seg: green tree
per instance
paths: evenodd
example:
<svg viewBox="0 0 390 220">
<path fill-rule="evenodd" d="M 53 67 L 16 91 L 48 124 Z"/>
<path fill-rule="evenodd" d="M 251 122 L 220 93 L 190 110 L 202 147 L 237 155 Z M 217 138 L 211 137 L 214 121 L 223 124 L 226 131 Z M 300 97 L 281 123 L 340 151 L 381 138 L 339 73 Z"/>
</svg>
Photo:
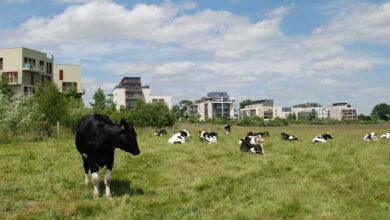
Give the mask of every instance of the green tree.
<svg viewBox="0 0 390 220">
<path fill-rule="evenodd" d="M 174 125 L 176 119 L 174 114 L 170 112 L 169 108 L 163 103 L 145 103 L 139 100 L 135 105 L 129 112 L 129 120 L 133 122 L 136 126 L 144 126 L 161 127 L 170 126 Z"/>
<path fill-rule="evenodd" d="M 193 102 L 189 100 L 182 100 L 177 104 L 179 105 L 174 105 L 172 108 L 172 112 L 174 112 L 175 113 L 177 118 L 188 118 L 189 116 L 188 111 L 190 106 L 193 105 Z"/>
<path fill-rule="evenodd" d="M 68 99 L 77 99 L 81 100 L 82 96 L 82 94 L 77 92 L 77 88 L 73 86 L 71 87 L 67 90 L 65 94 Z"/>
<path fill-rule="evenodd" d="M 3 96 L 9 100 L 10 100 L 15 93 L 12 91 L 11 87 L 8 83 L 8 79 L 6 75 L 1 75 L 0 84 L 0 92 Z"/>
<path fill-rule="evenodd" d="M 383 120 L 388 121 L 390 118 L 390 105 L 389 105 L 385 103 L 383 103 L 376 105 L 373 109 L 371 115 L 379 117 L 380 120 Z"/>
<path fill-rule="evenodd" d="M 104 92 L 100 87 L 95 93 L 93 97 L 93 100 L 95 100 L 91 103 L 90 104 L 93 108 L 94 111 L 100 113 L 104 112 L 106 109 L 106 95 L 105 97 Z"/>
<path fill-rule="evenodd" d="M 65 123 L 68 118 L 68 103 L 66 98 L 63 93 L 59 92 L 58 88 L 55 84 L 51 83 L 46 83 L 37 86 L 36 92 L 34 96 L 35 102 L 38 106 L 38 110 L 42 115 L 43 120 L 47 121 L 50 125 L 54 125 L 58 122 Z"/>
<path fill-rule="evenodd" d="M 246 106 L 252 104 L 252 100 L 248 99 L 241 101 L 240 104 L 240 109 L 242 109 Z"/>
</svg>

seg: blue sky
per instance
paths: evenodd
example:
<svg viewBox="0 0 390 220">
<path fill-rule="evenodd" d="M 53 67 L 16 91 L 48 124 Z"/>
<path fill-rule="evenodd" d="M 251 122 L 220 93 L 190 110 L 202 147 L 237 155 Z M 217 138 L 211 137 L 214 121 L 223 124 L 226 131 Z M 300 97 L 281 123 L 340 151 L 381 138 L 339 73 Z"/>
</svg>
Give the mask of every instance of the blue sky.
<svg viewBox="0 0 390 220">
<path fill-rule="evenodd" d="M 248 98 L 253 99 L 273 98 L 278 106 L 288 106 L 305 102 L 318 102 L 326 106 L 334 102 L 347 102 L 358 108 L 359 112 L 368 114 L 376 103 L 390 102 L 390 51 L 390 3 L 386 1 L 333 0 L 315 1 L 287 1 L 281 0 L 269 1 L 247 0 L 156 1 L 66 0 L 0 0 L 0 48 L 18 47 L 22 46 L 54 54 L 56 63 L 74 63 L 83 65 L 83 82 L 87 92 L 83 99 L 88 103 L 95 90 L 101 86 L 108 94 L 123 76 L 141 76 L 144 84 L 149 84 L 156 95 L 172 95 L 175 102 L 185 99 L 197 99 L 211 91 L 226 91 L 238 101 Z"/>
</svg>

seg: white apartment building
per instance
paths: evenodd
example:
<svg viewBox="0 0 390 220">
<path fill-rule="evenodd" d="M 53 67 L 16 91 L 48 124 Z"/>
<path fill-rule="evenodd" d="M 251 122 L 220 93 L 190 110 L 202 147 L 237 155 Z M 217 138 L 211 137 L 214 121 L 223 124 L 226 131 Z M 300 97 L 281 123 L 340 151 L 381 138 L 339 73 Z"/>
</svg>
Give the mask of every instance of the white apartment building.
<svg viewBox="0 0 390 220">
<path fill-rule="evenodd" d="M 358 119 L 357 110 L 356 108 L 351 108 L 351 106 L 349 104 L 345 103 L 333 103 L 332 106 L 327 107 L 326 110 L 326 118 L 329 118 L 337 120 L 356 120 Z"/>
<path fill-rule="evenodd" d="M 60 91 L 66 91 L 71 86 L 76 86 L 79 93 L 82 93 L 81 70 L 81 66 L 77 65 L 54 65 L 54 55 L 49 56 L 45 53 L 38 51 L 22 47 L 18 48 L 0 49 L 0 75 L 6 75 L 8 79 L 8 82 L 14 92 L 16 97 L 23 95 L 32 95 L 35 91 L 35 87 L 45 82 L 53 82 L 57 84 Z"/>
<path fill-rule="evenodd" d="M 351 108 L 350 104 L 344 103 L 335 103 L 330 106 L 326 107 L 322 107 L 317 103 L 307 103 L 305 104 L 296 105 L 292 109 L 292 113 L 296 115 L 298 119 L 323 119 L 346 120 L 357 120 L 357 108 Z"/>
<path fill-rule="evenodd" d="M 197 100 L 193 106 L 190 106 L 189 112 L 191 116 L 197 116 L 202 121 L 215 118 L 221 118 L 225 117 L 231 119 L 235 119 L 238 117 L 235 113 L 235 100 L 230 98 L 226 92 L 211 92 L 207 94 L 207 97 L 203 97 L 199 100 Z"/>
<path fill-rule="evenodd" d="M 170 110 L 172 107 L 172 96 L 155 96 L 151 95 L 151 90 L 149 86 L 142 86 L 140 77 L 125 77 L 120 81 L 119 85 L 114 88 L 113 93 L 113 101 L 116 105 L 116 109 L 119 110 L 122 106 L 128 109 L 132 108 L 138 100 L 142 100 L 146 103 L 164 102 Z"/>
<path fill-rule="evenodd" d="M 45 53 L 30 49 L 21 47 L 22 48 L 18 48 L 0 49 L 0 74 L 4 75 L 8 78 L 8 82 L 12 89 L 15 93 L 15 97 L 23 95 L 32 95 L 35 91 L 35 86 L 41 84 L 46 81 L 52 82 L 53 78 L 53 67 L 54 57 L 52 56 L 48 57 L 46 53 Z"/>
<path fill-rule="evenodd" d="M 53 76 L 54 82 L 58 87 L 61 92 L 66 92 L 69 88 L 73 87 L 76 88 L 78 93 L 84 93 L 82 85 L 81 69 L 81 65 L 59 64 L 54 64 L 54 69 Z"/>
<path fill-rule="evenodd" d="M 274 101 L 271 99 L 263 99 L 265 100 L 261 100 L 253 101 L 251 105 L 247 105 L 242 109 L 240 109 L 240 113 L 242 117 L 251 116 L 256 116 L 264 119 L 267 120 L 278 118 L 287 118 L 287 114 L 282 107 L 274 106 Z"/>
</svg>

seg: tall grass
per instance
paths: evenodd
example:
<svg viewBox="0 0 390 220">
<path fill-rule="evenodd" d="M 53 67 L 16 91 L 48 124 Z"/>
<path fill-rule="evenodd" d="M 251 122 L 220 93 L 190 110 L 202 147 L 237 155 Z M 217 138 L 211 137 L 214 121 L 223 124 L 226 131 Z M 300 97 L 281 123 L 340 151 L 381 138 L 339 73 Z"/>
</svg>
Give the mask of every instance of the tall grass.
<svg viewBox="0 0 390 220">
<path fill-rule="evenodd" d="M 0 145 L 0 219 L 184 219 L 386 219 L 390 214 L 390 141 L 363 142 L 362 138 L 364 134 L 373 130 L 380 133 L 390 130 L 390 125 L 362 125 L 296 126 L 267 128 L 272 136 L 265 139 L 265 156 L 239 152 L 238 140 L 249 131 L 261 131 L 266 128 L 249 128 L 233 127 L 232 136 L 224 136 L 222 126 L 218 125 L 179 124 L 173 131 L 185 128 L 192 134 L 190 139 L 185 145 L 168 145 L 167 141 L 172 132 L 169 128 L 167 137 L 154 137 L 151 129 L 137 129 L 141 155 L 135 157 L 119 150 L 116 151 L 111 190 L 113 194 L 112 200 L 103 197 L 104 183 L 100 182 L 101 198 L 94 199 L 92 195 L 92 186 L 83 185 L 83 171 L 81 159 L 74 145 L 74 139 L 70 136 L 31 142 L 12 142 Z M 200 129 L 215 130 L 219 133 L 219 144 L 209 145 L 200 142 L 197 136 Z M 311 143 L 313 137 L 324 132 L 331 132 L 335 138 L 324 145 Z M 282 142 L 278 134 L 282 131 L 295 135 L 300 139 L 296 142 Z"/>
</svg>

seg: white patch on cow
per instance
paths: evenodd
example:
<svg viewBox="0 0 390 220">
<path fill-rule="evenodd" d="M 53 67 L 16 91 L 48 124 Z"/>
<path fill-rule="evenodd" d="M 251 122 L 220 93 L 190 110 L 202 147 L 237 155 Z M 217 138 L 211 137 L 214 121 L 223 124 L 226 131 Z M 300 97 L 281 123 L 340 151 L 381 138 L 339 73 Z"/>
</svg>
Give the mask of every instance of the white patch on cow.
<svg viewBox="0 0 390 220">
<path fill-rule="evenodd" d="M 104 181 L 106 188 L 106 197 L 109 197 L 107 198 L 111 197 L 110 186 L 111 177 L 112 173 L 111 170 L 107 169 L 107 170 L 104 177 Z"/>
<path fill-rule="evenodd" d="M 86 160 L 88 157 L 88 155 L 86 153 L 82 153 L 82 158 L 83 156 Z"/>
<path fill-rule="evenodd" d="M 85 185 L 88 185 L 89 181 L 88 176 L 88 174 L 85 174 L 85 180 L 84 181 Z"/>
<path fill-rule="evenodd" d="M 323 138 L 321 137 L 323 136 L 318 136 L 316 137 L 311 141 L 314 142 L 320 142 L 325 143 L 328 141 Z"/>
<path fill-rule="evenodd" d="M 288 139 L 291 140 L 295 139 L 293 138 L 295 137 L 290 135 Z"/>
<path fill-rule="evenodd" d="M 256 154 L 256 152 L 255 148 L 251 147 L 253 148 L 250 148 L 250 150 L 251 152 Z"/>
<path fill-rule="evenodd" d="M 381 134 L 381 138 L 388 139 L 390 139 L 390 133 L 386 133 L 382 135 Z"/>
<path fill-rule="evenodd" d="M 94 189 L 93 193 L 94 197 L 98 197 L 99 195 L 99 191 L 98 187 L 99 181 L 98 173 L 97 172 L 93 172 L 95 173 L 92 173 L 92 181 L 94 188 Z"/>
<path fill-rule="evenodd" d="M 173 144 L 178 143 L 184 144 L 185 142 L 185 138 L 182 137 L 180 133 L 177 133 L 173 135 L 168 141 L 169 144 Z"/>
</svg>

